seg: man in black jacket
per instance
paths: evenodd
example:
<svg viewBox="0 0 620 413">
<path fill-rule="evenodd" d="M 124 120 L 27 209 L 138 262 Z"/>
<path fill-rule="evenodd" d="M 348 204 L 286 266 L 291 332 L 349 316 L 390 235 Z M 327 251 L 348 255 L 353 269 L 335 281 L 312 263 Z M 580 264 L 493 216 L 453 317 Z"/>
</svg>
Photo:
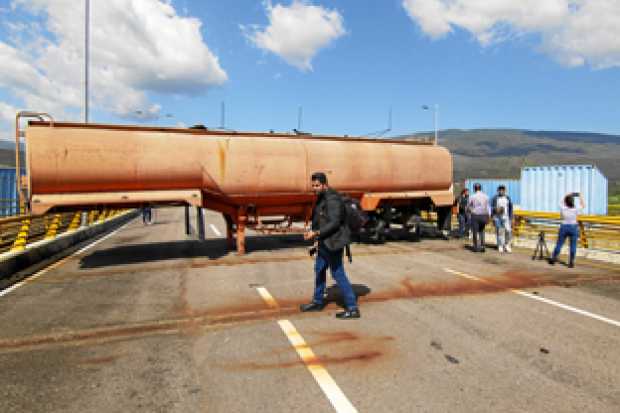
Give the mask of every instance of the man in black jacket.
<svg viewBox="0 0 620 413">
<path fill-rule="evenodd" d="M 312 218 L 312 230 L 303 235 L 305 240 L 317 240 L 317 249 L 315 265 L 315 289 L 312 303 L 300 305 L 301 312 L 320 311 L 325 307 L 324 296 L 326 284 L 326 274 L 328 266 L 342 294 L 345 305 L 345 311 L 336 314 L 336 318 L 345 319 L 361 318 L 357 303 L 356 296 L 344 270 L 343 259 L 343 250 L 350 242 L 350 232 L 345 220 L 345 207 L 341 196 L 334 190 L 329 188 L 326 175 L 321 172 L 315 172 L 311 178 L 313 191 L 317 194 L 317 201 L 314 208 Z"/>
</svg>

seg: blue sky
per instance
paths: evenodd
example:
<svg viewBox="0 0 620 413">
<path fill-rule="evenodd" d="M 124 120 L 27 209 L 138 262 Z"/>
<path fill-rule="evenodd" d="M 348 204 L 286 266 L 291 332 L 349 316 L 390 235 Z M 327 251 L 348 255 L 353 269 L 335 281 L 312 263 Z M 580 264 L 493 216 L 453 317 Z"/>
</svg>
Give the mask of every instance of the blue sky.
<svg viewBox="0 0 620 413">
<path fill-rule="evenodd" d="M 584 39 L 580 27 L 593 16 L 598 27 L 620 19 L 620 9 L 614 0 L 593 0 L 600 8 L 571 9 L 573 0 L 548 0 L 558 7 L 523 17 L 522 8 L 531 0 L 497 0 L 506 7 L 492 10 L 481 9 L 469 0 L 458 0 L 459 10 L 442 0 L 272 1 L 193 1 L 121 0 L 93 2 L 92 8 L 119 8 L 115 11 L 93 10 L 91 47 L 94 83 L 91 122 L 219 126 L 221 101 L 226 103 L 226 126 L 239 130 L 290 130 L 297 127 L 298 106 L 304 107 L 302 129 L 313 133 L 361 135 L 386 128 L 389 108 L 393 111 L 392 135 L 433 129 L 432 111 L 422 111 L 421 106 L 439 104 L 440 128 L 512 128 L 589 131 L 620 134 L 620 49 L 618 24 L 611 26 L 613 37 L 594 30 Z M 0 58 L 0 108 L 5 115 L 0 130 L 12 130 L 7 113 L 14 109 L 51 110 L 57 118 L 79 118 L 81 108 L 82 44 L 81 2 L 45 1 L 14 2 L 4 0 L 0 2 Z M 126 8 L 130 2 L 142 16 L 152 13 L 156 28 L 148 20 L 134 21 Z M 128 65 L 133 51 L 158 50 Z M 24 78 L 31 68 L 39 79 L 33 83 Z M 292 28 L 277 21 L 295 15 Z M 23 25 L 38 23 L 37 30 L 16 27 L 17 21 Z M 40 43 L 37 47 L 25 46 L 22 54 L 19 44 Z M 261 44 L 260 33 L 270 35 Z M 23 77 L 15 77 L 14 68 L 18 68 Z M 296 4 L 298 13 L 288 14 Z M 125 40 L 129 50 L 121 50 Z"/>
</svg>

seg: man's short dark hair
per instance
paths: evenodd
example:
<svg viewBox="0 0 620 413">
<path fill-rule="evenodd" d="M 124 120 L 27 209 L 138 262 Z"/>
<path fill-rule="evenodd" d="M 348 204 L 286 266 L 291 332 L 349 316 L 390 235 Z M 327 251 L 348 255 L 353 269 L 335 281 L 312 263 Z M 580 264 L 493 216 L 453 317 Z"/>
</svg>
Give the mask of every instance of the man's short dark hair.
<svg viewBox="0 0 620 413">
<path fill-rule="evenodd" d="M 317 181 L 324 185 L 328 183 L 327 177 L 325 173 L 321 172 L 314 172 L 311 177 L 311 181 Z"/>
<path fill-rule="evenodd" d="M 482 188 L 481 184 L 479 183 L 475 183 L 473 187 L 474 191 L 480 191 Z"/>
<path fill-rule="evenodd" d="M 498 191 L 501 190 L 506 190 L 506 189 L 505 185 L 502 184 L 498 186 Z"/>
</svg>

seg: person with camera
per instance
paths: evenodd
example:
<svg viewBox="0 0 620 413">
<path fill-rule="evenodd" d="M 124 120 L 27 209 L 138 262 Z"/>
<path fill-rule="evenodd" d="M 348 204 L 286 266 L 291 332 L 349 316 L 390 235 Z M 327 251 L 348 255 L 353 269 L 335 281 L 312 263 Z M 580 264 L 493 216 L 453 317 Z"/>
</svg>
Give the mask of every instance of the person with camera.
<svg viewBox="0 0 620 413">
<path fill-rule="evenodd" d="M 560 213 L 562 222 L 559 230 L 557 242 L 551 258 L 550 257 L 549 262 L 552 266 L 555 264 L 565 241 L 567 237 L 570 239 L 569 260 L 568 268 L 573 268 L 574 266 L 577 246 L 577 242 L 579 235 L 579 231 L 577 219 L 578 215 L 584 208 L 584 201 L 579 192 L 573 192 L 575 193 L 570 193 L 565 196 L 560 206 Z M 575 198 L 579 198 L 579 209 L 575 205 Z"/>
<path fill-rule="evenodd" d="M 497 194 L 492 198 L 491 205 L 493 216 L 493 220 L 496 231 L 497 248 L 500 253 L 505 252 L 512 252 L 510 243 L 511 239 L 511 226 L 513 218 L 513 205 L 511 199 L 506 193 L 506 187 L 503 185 L 498 185 Z"/>
<path fill-rule="evenodd" d="M 311 177 L 312 188 L 317 197 L 312 216 L 312 229 L 304 234 L 304 240 L 315 240 L 315 245 L 310 251 L 311 256 L 316 254 L 315 267 L 315 287 L 312 302 L 300 306 L 301 312 L 320 311 L 326 306 L 325 300 L 326 276 L 328 266 L 344 300 L 345 311 L 337 313 L 336 317 L 340 319 L 350 319 L 361 318 L 356 296 L 344 270 L 343 257 L 344 248 L 350 243 L 350 231 L 345 221 L 345 205 L 340 194 L 328 186 L 328 181 L 324 172 L 316 172 Z"/>
<path fill-rule="evenodd" d="M 490 208 L 488 196 L 482 191 L 482 187 L 480 183 L 474 183 L 474 194 L 469 198 L 468 205 L 468 209 L 471 215 L 471 225 L 473 233 L 473 248 L 474 252 L 485 252 L 485 227 L 489 220 L 490 216 Z"/>
</svg>

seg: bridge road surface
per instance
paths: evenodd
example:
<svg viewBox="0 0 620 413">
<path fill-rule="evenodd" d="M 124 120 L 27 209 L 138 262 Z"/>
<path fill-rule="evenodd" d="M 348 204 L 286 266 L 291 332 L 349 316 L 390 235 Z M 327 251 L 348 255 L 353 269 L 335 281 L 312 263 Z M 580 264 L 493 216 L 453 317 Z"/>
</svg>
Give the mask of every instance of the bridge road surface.
<svg viewBox="0 0 620 413">
<path fill-rule="evenodd" d="M 620 270 L 616 267 L 581 263 L 574 269 L 530 261 L 527 251 L 501 256 L 493 249 L 478 255 L 463 248 L 463 242 L 425 239 L 421 242 L 396 241 L 381 245 L 353 245 L 354 262 L 346 268 L 360 298 L 361 320 L 336 320 L 337 303 L 332 301 L 322 313 L 301 314 L 296 307 L 310 298 L 313 286 L 312 262 L 298 236 L 249 237 L 246 257 L 225 252 L 223 220 L 213 212 L 206 215 L 208 241 L 201 243 L 183 235 L 183 209 L 156 210 L 156 225 L 144 226 L 137 218 L 117 232 L 0 296 L 0 412 L 455 412 L 620 412 Z M 338 301 L 337 290 L 331 287 L 329 299 Z"/>
</svg>

